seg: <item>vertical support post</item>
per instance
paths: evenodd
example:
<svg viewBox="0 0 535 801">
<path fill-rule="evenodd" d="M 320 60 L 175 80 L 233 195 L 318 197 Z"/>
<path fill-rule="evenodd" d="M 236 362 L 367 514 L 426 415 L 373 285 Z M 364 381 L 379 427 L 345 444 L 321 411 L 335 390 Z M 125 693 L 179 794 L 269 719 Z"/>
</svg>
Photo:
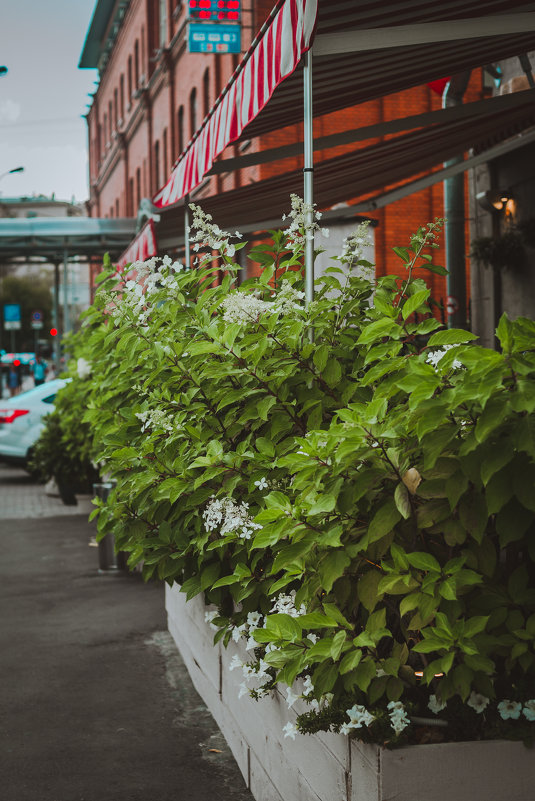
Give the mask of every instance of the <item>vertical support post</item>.
<svg viewBox="0 0 535 801">
<path fill-rule="evenodd" d="M 68 251 L 65 247 L 63 259 L 63 333 L 66 334 L 70 332 L 70 320 L 68 298 Z"/>
<path fill-rule="evenodd" d="M 306 233 L 305 254 L 305 302 L 307 306 L 314 299 L 314 241 L 313 230 L 314 220 L 313 205 L 314 201 L 313 186 L 313 119 L 312 96 L 312 52 L 309 50 L 304 57 L 303 83 L 304 93 L 304 202 L 307 210 L 305 224 Z"/>
<path fill-rule="evenodd" d="M 60 281 L 59 272 L 59 261 L 54 261 L 54 283 L 53 306 L 53 327 L 59 332 L 59 285 Z M 60 338 L 58 333 L 54 338 L 54 357 L 53 355 L 55 366 L 56 374 L 59 374 L 60 370 Z"/>
<path fill-rule="evenodd" d="M 189 196 L 187 193 L 184 198 L 184 236 L 185 258 L 185 268 L 189 271 L 191 268 L 191 259 L 190 236 L 190 219 Z"/>
<path fill-rule="evenodd" d="M 447 324 L 449 328 L 466 328 L 467 324 L 465 225 L 464 171 L 444 181 L 444 203 L 446 266 L 448 270 L 447 281 Z M 460 106 L 471 74 L 467 72 L 454 76 L 446 87 L 443 98 L 443 107 Z M 444 167 L 448 167 L 464 161 L 462 155 L 444 163 Z"/>
</svg>

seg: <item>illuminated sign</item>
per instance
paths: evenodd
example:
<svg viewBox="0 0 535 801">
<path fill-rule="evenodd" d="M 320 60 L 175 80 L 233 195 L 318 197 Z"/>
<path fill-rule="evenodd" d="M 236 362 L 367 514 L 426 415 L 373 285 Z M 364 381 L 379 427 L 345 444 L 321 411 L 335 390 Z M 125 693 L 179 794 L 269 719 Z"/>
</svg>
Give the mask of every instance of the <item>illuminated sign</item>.
<svg viewBox="0 0 535 801">
<path fill-rule="evenodd" d="M 241 8 L 241 4 L 240 0 L 187 0 L 188 4 L 188 15 L 190 19 L 208 22 L 237 22 L 240 20 Z M 225 51 L 229 53 L 234 51 Z"/>
<path fill-rule="evenodd" d="M 202 23 L 190 23 L 189 28 L 189 52 L 194 53 L 241 53 L 241 26 L 237 25 L 210 24 Z M 200 2 L 209 2 L 209 0 L 197 0 Z"/>
</svg>

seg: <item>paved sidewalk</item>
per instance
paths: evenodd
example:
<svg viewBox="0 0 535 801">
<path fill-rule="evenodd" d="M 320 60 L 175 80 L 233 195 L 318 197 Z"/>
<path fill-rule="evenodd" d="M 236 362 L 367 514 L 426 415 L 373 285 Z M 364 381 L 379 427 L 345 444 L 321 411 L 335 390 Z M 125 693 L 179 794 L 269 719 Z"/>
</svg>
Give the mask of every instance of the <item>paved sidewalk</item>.
<svg viewBox="0 0 535 801">
<path fill-rule="evenodd" d="M 1 505 L 24 489 L 30 514 L 40 503 L 26 479 L 6 469 L 0 472 L 0 540 L 3 549 L 0 564 L 0 677 L 0 799 L 8 801 L 253 801 L 216 724 L 194 689 L 166 627 L 163 586 L 158 583 L 144 584 L 139 575 L 98 575 L 96 548 L 87 547 L 96 532 L 83 514 L 7 519 Z"/>
<path fill-rule="evenodd" d="M 35 483 L 23 469 L 9 466 L 0 462 L 0 519 L 40 518 L 54 516 L 70 516 L 79 514 L 87 517 L 93 508 L 91 501 L 91 496 L 78 496 L 78 506 L 65 506 L 59 497 L 50 496 L 46 495 L 44 485 Z"/>
</svg>

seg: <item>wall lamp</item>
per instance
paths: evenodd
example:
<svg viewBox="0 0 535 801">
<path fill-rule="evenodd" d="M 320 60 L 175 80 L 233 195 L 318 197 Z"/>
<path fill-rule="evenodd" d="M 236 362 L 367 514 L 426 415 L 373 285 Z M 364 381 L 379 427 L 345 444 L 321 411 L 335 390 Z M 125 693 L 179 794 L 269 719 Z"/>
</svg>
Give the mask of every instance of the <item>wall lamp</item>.
<svg viewBox="0 0 535 801">
<path fill-rule="evenodd" d="M 478 203 L 485 211 L 492 212 L 501 212 L 514 213 L 515 198 L 511 190 L 489 190 L 477 194 L 476 199 Z"/>
</svg>

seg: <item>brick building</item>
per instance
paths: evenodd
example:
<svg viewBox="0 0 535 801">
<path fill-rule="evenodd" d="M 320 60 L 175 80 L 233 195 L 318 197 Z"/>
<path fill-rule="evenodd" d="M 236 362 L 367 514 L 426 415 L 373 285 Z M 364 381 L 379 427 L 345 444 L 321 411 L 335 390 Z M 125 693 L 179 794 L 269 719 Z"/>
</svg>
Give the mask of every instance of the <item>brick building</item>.
<svg viewBox="0 0 535 801">
<path fill-rule="evenodd" d="M 189 53 L 187 46 L 187 4 L 181 0 L 97 0 L 93 18 L 82 53 L 80 67 L 98 67 L 100 81 L 87 117 L 89 146 L 90 216 L 109 217 L 136 217 L 142 198 L 151 198 L 166 181 L 175 160 L 183 150 L 232 74 L 240 56 Z M 375 219 L 375 257 L 378 275 L 400 270 L 400 265 L 392 250 L 393 246 L 407 243 L 409 235 L 419 226 L 443 214 L 442 184 L 437 184 L 369 214 Z M 400 92 L 317 118 L 314 124 L 318 136 L 441 108 L 441 97 L 426 85 Z M 235 170 L 229 173 L 206 178 L 191 196 L 199 202 L 208 195 L 218 195 L 302 166 L 302 158 L 297 156 L 279 161 Z M 302 125 L 294 125 L 228 146 L 224 158 L 271 148 L 302 139 Z M 272 8 L 273 0 L 242 0 L 242 53 L 246 50 Z M 479 71 L 474 73 L 465 100 L 473 100 L 482 96 L 482 83 Z M 317 152 L 316 159 L 330 158 L 360 146 L 353 143 Z M 444 278 L 432 276 L 433 294 L 438 301 L 446 295 Z M 356 185 L 354 197 L 340 197 L 346 203 L 362 198 Z M 289 207 L 288 195 L 280 198 L 281 213 Z M 436 263 L 444 263 L 444 254 L 439 250 Z"/>
</svg>

